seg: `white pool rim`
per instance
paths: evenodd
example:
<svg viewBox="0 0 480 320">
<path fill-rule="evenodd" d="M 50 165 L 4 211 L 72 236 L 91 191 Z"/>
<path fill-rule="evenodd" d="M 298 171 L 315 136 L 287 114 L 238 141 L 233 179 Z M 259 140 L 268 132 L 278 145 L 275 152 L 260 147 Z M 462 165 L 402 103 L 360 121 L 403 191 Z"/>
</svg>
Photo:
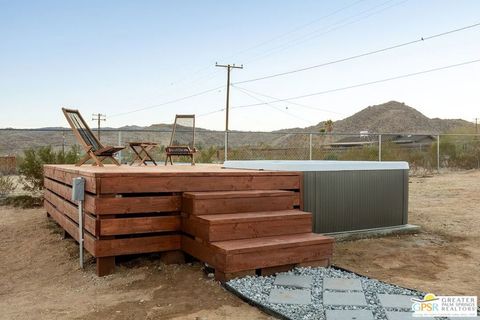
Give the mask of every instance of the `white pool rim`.
<svg viewBox="0 0 480 320">
<path fill-rule="evenodd" d="M 298 160 L 246 160 L 236 161 L 224 161 L 223 168 L 240 169 L 269 170 L 284 171 L 356 171 L 379 170 L 408 170 L 409 166 L 408 162 L 400 161 L 342 161 L 320 160 L 308 160 L 304 161 Z"/>
</svg>

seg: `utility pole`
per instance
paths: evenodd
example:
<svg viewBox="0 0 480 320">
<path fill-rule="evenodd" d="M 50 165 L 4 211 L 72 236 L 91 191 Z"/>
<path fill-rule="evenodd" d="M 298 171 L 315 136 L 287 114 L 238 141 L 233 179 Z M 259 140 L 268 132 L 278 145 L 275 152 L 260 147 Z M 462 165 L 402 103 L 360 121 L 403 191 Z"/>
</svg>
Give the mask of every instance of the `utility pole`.
<svg viewBox="0 0 480 320">
<path fill-rule="evenodd" d="M 478 122 L 479 118 L 475 118 L 475 134 L 478 134 Z"/>
<path fill-rule="evenodd" d="M 99 114 L 92 114 L 92 121 L 97 121 L 97 137 L 100 142 L 100 130 L 101 124 L 100 126 L 101 121 L 106 121 L 106 115 L 98 113 Z"/>
<path fill-rule="evenodd" d="M 231 64 L 225 65 L 219 65 L 217 62 L 214 66 L 219 67 L 227 68 L 227 81 L 226 102 L 226 117 L 225 138 L 225 142 L 224 159 L 226 162 L 227 158 L 228 142 L 229 120 L 229 105 L 230 83 L 230 75 L 231 69 L 243 69 L 243 64 L 240 66 L 236 66 L 235 64 L 229 65 Z"/>
</svg>

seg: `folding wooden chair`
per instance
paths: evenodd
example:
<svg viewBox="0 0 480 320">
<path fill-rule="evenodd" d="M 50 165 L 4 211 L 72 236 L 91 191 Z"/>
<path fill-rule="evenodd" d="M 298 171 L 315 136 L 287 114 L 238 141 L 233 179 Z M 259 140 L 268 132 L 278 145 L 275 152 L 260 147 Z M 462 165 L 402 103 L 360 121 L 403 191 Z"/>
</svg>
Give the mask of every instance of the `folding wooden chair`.
<svg viewBox="0 0 480 320">
<path fill-rule="evenodd" d="M 75 136 L 87 154 L 74 165 L 80 166 L 91 159 L 94 161 L 92 165 L 103 166 L 103 160 L 110 159 L 115 164 L 119 166 L 121 164 L 113 157 L 117 152 L 124 149 L 124 147 L 104 146 L 101 144 L 90 129 L 78 110 L 62 108 L 62 110 Z"/>
<path fill-rule="evenodd" d="M 173 165 L 172 156 L 186 156 L 191 158 L 191 164 L 195 166 L 194 154 L 198 151 L 195 147 L 195 115 L 176 115 L 171 137 L 170 144 L 165 148 L 166 154 L 165 165 L 167 165 L 169 160 L 171 165 Z M 178 123 L 182 121 L 187 122 L 191 124 L 191 138 L 190 135 L 189 130 L 177 131 L 177 127 L 181 126 L 188 129 L 190 126 L 185 126 Z M 176 135 L 185 137 L 189 140 L 187 144 L 180 144 Z M 181 132 L 187 132 L 184 134 Z"/>
</svg>

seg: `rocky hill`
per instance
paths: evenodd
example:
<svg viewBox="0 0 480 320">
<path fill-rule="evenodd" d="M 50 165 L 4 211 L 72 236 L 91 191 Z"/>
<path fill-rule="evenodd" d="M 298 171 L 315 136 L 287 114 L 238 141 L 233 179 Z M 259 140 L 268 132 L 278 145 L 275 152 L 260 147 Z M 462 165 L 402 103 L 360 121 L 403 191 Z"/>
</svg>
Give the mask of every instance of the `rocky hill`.
<svg viewBox="0 0 480 320">
<path fill-rule="evenodd" d="M 427 117 L 417 110 L 403 103 L 393 101 L 382 104 L 368 107 L 345 119 L 334 122 L 333 129 L 333 133 L 358 133 L 361 131 L 366 131 L 374 133 L 421 133 L 438 134 L 451 132 L 459 128 L 469 127 L 473 128 L 473 124 L 467 121 L 460 119 L 441 119 L 437 118 L 431 119 Z M 305 129 L 315 130 L 319 130 L 324 127 L 323 121 L 315 126 Z"/>
</svg>

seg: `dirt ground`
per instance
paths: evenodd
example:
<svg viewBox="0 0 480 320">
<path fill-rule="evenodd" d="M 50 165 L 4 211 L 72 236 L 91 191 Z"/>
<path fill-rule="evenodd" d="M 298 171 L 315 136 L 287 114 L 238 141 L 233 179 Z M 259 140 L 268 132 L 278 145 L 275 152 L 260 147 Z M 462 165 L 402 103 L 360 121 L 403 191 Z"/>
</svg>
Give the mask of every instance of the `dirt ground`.
<svg viewBox="0 0 480 320">
<path fill-rule="evenodd" d="M 71 239 L 63 240 L 63 233 L 55 223 L 47 219 L 43 209 L 24 210 L 4 207 L 0 207 L 0 319 L 170 319 L 216 320 L 221 319 L 272 319 L 255 308 L 250 306 L 228 292 L 215 281 L 207 277 L 198 263 L 181 265 L 163 265 L 156 254 L 127 259 L 118 264 L 115 274 L 100 278 L 95 275 L 94 259 L 89 255 L 85 270 L 81 270 L 78 265 L 78 245 Z"/>
<path fill-rule="evenodd" d="M 89 258 L 86 269 L 82 271 L 78 266 L 78 247 L 73 240 L 63 240 L 61 230 L 52 222 L 47 219 L 43 209 L 23 210 L 0 206 L 0 319 L 200 319 L 210 320 L 223 319 L 271 319 L 265 314 L 238 299 L 204 274 L 199 264 L 163 265 L 156 255 L 143 256 L 124 260 L 119 263 L 115 274 L 101 278 L 95 276 L 93 259 Z M 459 294 L 480 295 L 480 171 L 451 172 L 429 178 L 411 178 L 410 191 L 410 223 L 421 225 L 424 231 L 419 234 L 338 243 L 335 249 L 334 264 L 365 275 L 403 286 L 440 294 Z"/>
</svg>

